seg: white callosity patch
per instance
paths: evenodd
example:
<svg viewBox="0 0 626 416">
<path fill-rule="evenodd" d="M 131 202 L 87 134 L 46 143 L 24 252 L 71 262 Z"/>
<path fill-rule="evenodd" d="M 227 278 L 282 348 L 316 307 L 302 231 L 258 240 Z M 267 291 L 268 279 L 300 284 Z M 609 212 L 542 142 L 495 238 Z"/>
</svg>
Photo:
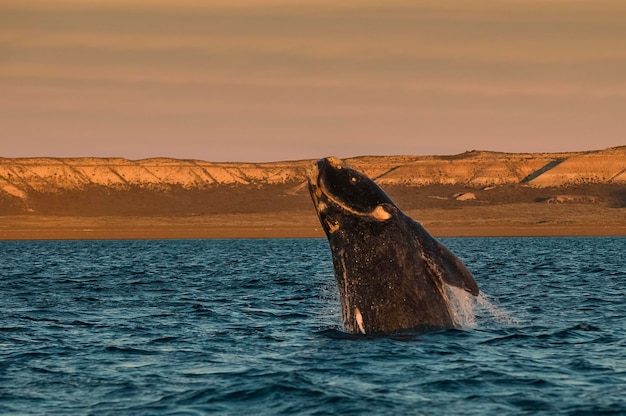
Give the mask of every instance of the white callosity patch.
<svg viewBox="0 0 626 416">
<path fill-rule="evenodd" d="M 362 315 L 358 307 L 354 309 L 356 323 L 359 330 L 362 334 L 363 334 L 367 333 L 365 331 L 363 319 Z"/>
<path fill-rule="evenodd" d="M 385 221 L 391 218 L 392 214 L 387 211 L 382 205 L 379 205 L 372 211 L 371 216 L 374 218 L 379 221 Z"/>
<path fill-rule="evenodd" d="M 339 230 L 340 226 L 338 222 L 333 221 L 329 219 L 326 219 L 325 221 L 328 228 L 329 233 L 331 234 Z"/>
<path fill-rule="evenodd" d="M 342 169 L 343 167 L 343 163 L 339 158 L 332 156 L 326 159 L 331 166 L 336 169 Z"/>
</svg>

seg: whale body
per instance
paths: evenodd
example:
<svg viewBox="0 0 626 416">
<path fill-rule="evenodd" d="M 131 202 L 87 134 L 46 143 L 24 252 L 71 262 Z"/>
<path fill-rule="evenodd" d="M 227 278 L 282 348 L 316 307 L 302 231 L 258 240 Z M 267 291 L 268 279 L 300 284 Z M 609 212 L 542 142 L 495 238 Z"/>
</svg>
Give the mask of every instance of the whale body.
<svg viewBox="0 0 626 416">
<path fill-rule="evenodd" d="M 309 171 L 309 190 L 321 224 L 329 241 L 342 311 L 343 324 L 347 333 L 382 334 L 417 328 L 449 328 L 458 326 L 450 302 L 447 285 L 461 288 L 475 296 L 479 293 L 478 286 L 466 266 L 448 249 L 428 233 L 423 226 L 403 213 L 390 198 L 373 180 L 333 156 L 319 160 Z"/>
</svg>

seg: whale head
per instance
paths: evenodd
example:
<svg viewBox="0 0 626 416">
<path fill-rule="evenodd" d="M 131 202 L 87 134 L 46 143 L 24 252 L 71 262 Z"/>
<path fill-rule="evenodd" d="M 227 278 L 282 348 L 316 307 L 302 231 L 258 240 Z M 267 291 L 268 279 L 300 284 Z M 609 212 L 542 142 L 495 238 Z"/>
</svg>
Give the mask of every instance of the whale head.
<svg viewBox="0 0 626 416">
<path fill-rule="evenodd" d="M 321 223 L 327 235 L 332 234 L 340 228 L 342 223 L 348 220 L 371 221 L 383 222 L 388 220 L 398 213 L 398 209 L 391 199 L 374 181 L 364 174 L 348 166 L 342 161 L 335 157 L 328 157 L 319 160 L 313 166 L 309 173 L 309 190 Z"/>
</svg>

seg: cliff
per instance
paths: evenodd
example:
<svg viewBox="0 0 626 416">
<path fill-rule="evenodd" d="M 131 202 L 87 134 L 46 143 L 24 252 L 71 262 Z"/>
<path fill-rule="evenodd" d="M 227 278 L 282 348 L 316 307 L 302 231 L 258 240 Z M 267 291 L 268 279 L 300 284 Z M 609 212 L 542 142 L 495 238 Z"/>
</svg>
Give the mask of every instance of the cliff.
<svg viewBox="0 0 626 416">
<path fill-rule="evenodd" d="M 159 158 L 133 161 L 119 158 L 0 158 L 0 215 L 27 213 L 87 215 L 149 215 L 153 213 L 183 215 L 217 212 L 252 212 L 275 211 L 308 207 L 305 184 L 307 169 L 312 160 L 265 163 L 214 163 L 197 160 L 182 160 Z M 348 164 L 367 173 L 386 189 L 399 190 L 434 187 L 453 187 L 457 191 L 494 189 L 500 187 L 514 187 L 522 193 L 534 190 L 533 199 L 539 199 L 537 191 L 553 188 L 608 185 L 617 193 L 626 183 L 626 146 L 590 152 L 518 154 L 476 151 L 450 156 L 399 156 L 383 157 L 371 156 L 346 159 Z M 428 195 L 435 198 L 449 199 L 447 190 L 441 195 Z M 543 193 L 545 200 L 557 198 L 557 194 Z M 478 196 L 462 198 L 467 200 L 482 199 Z"/>
</svg>

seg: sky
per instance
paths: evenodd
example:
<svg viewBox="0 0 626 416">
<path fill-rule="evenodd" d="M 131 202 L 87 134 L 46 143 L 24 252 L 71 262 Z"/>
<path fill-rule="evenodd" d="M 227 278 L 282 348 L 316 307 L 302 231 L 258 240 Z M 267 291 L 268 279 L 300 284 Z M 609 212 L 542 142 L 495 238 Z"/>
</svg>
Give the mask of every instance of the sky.
<svg viewBox="0 0 626 416">
<path fill-rule="evenodd" d="M 459 154 L 470 149 L 515 152 L 547 152 L 593 150 L 626 144 L 626 0 L 237 0 L 150 0 L 0 0 L 0 157 L 122 157 L 133 159 L 153 157 L 256 162 L 320 158 L 324 156 Z"/>
</svg>

